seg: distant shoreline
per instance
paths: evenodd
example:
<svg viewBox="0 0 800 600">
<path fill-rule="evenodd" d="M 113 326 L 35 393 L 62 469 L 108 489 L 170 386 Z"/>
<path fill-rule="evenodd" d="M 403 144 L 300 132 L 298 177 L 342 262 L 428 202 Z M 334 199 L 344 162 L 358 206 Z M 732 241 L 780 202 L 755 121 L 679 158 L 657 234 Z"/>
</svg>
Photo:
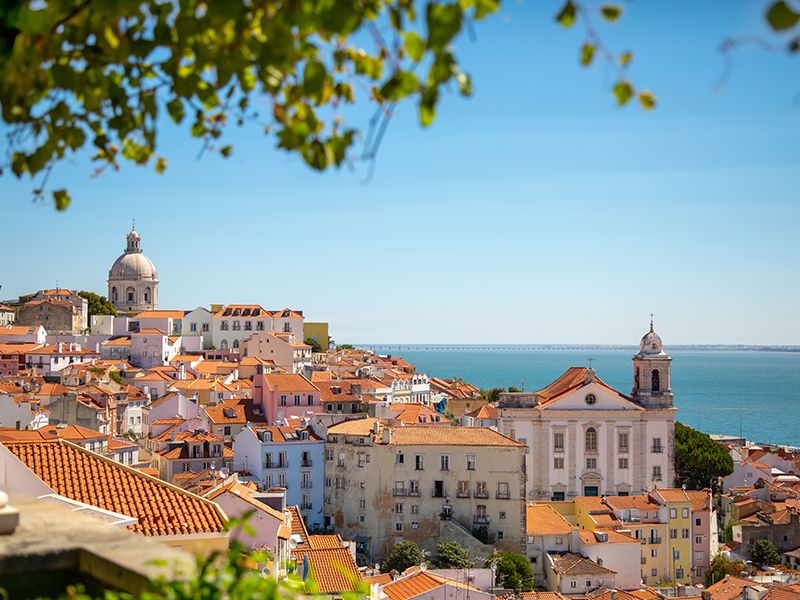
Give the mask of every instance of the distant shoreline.
<svg viewBox="0 0 800 600">
<path fill-rule="evenodd" d="M 524 351 L 607 350 L 634 351 L 638 350 L 638 346 L 631 345 L 579 344 L 394 344 L 390 343 L 376 344 L 352 344 L 356 347 L 373 350 L 392 350 L 443 351 L 447 350 L 458 351 Z M 709 344 L 687 345 L 671 345 L 667 349 L 671 351 L 718 351 L 741 352 L 800 352 L 800 345 L 721 345 Z"/>
</svg>

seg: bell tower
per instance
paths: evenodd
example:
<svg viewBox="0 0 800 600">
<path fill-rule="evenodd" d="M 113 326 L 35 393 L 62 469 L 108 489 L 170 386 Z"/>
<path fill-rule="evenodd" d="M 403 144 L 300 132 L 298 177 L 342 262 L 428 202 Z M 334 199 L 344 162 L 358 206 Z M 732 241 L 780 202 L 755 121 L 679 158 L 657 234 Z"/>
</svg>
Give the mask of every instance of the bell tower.
<svg viewBox="0 0 800 600">
<path fill-rule="evenodd" d="M 670 368 L 671 358 L 664 350 L 661 338 L 654 330 L 652 315 L 651 314 L 650 331 L 644 335 L 640 343 L 640 351 L 633 357 L 634 375 L 634 383 L 632 391 L 632 399 L 645 408 L 665 408 L 673 406 L 673 395 L 671 387 Z"/>
</svg>

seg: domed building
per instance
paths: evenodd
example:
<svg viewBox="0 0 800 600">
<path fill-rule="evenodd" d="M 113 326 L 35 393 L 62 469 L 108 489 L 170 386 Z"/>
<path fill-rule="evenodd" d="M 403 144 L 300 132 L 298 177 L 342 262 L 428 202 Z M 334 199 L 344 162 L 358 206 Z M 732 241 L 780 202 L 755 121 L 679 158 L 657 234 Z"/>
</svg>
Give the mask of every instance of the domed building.
<svg viewBox="0 0 800 600">
<path fill-rule="evenodd" d="M 119 313 L 135 313 L 158 308 L 158 277 L 156 269 L 152 261 L 141 251 L 141 236 L 135 229 L 135 224 L 127 237 L 127 246 L 125 252 L 115 260 L 109 272 L 108 281 L 108 297 Z"/>
</svg>

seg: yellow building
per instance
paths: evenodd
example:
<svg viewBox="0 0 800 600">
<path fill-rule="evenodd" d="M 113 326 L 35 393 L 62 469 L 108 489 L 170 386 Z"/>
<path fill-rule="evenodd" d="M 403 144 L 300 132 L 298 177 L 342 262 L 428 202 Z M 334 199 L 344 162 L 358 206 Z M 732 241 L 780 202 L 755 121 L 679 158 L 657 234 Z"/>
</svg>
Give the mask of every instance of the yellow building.
<svg viewBox="0 0 800 600">
<path fill-rule="evenodd" d="M 299 341 L 303 341 L 310 339 L 316 341 L 319 345 L 322 352 L 327 352 L 329 348 L 329 324 L 326 322 L 303 322 L 303 333 L 304 339 Z"/>
</svg>

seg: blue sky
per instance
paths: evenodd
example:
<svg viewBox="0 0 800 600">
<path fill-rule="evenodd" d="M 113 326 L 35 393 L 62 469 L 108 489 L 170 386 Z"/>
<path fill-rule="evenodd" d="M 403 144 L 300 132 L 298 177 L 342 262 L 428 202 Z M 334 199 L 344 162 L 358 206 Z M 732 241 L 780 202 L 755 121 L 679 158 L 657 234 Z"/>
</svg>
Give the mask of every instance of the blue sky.
<svg viewBox="0 0 800 600">
<path fill-rule="evenodd" d="M 364 170 L 316 174 L 294 157 L 277 151 L 256 129 L 233 132 L 234 156 L 226 161 L 209 154 L 197 160 L 199 145 L 182 130 L 167 126 L 161 139 L 170 167 L 164 175 L 133 167 L 92 179 L 87 161 L 80 157 L 53 173 L 53 184 L 70 186 L 74 200 L 66 214 L 31 202 L 31 183 L 0 178 L 6 225 L 0 238 L 2 299 L 56 284 L 106 293 L 107 270 L 121 250 L 133 216 L 145 250 L 159 269 L 161 307 L 186 309 L 215 302 L 258 302 L 269 308 L 290 306 L 304 310 L 308 319 L 330 321 L 332 334 L 339 342 L 588 343 L 636 343 L 653 311 L 665 343 L 738 343 L 799 344 L 800 172 L 796 147 L 800 125 L 798 60 L 750 47 L 736 52 L 732 75 L 720 92 L 712 90 L 724 67 L 717 48 L 724 37 L 765 33 L 762 14 L 766 2 L 676 0 L 627 2 L 621 23 L 600 28 L 605 42 L 615 50 L 633 49 L 632 81 L 657 93 L 660 105 L 653 113 L 615 107 L 608 91 L 613 77 L 601 63 L 586 71 L 577 66 L 580 30 L 565 31 L 551 22 L 559 1 L 506 2 L 501 13 L 477 28 L 477 39 L 457 43 L 462 63 L 475 79 L 474 98 L 446 97 L 433 128 L 421 130 L 412 105 L 401 107 L 383 142 L 373 180 L 365 185 Z M 366 112 L 356 112 L 356 124 L 366 123 Z"/>
</svg>

